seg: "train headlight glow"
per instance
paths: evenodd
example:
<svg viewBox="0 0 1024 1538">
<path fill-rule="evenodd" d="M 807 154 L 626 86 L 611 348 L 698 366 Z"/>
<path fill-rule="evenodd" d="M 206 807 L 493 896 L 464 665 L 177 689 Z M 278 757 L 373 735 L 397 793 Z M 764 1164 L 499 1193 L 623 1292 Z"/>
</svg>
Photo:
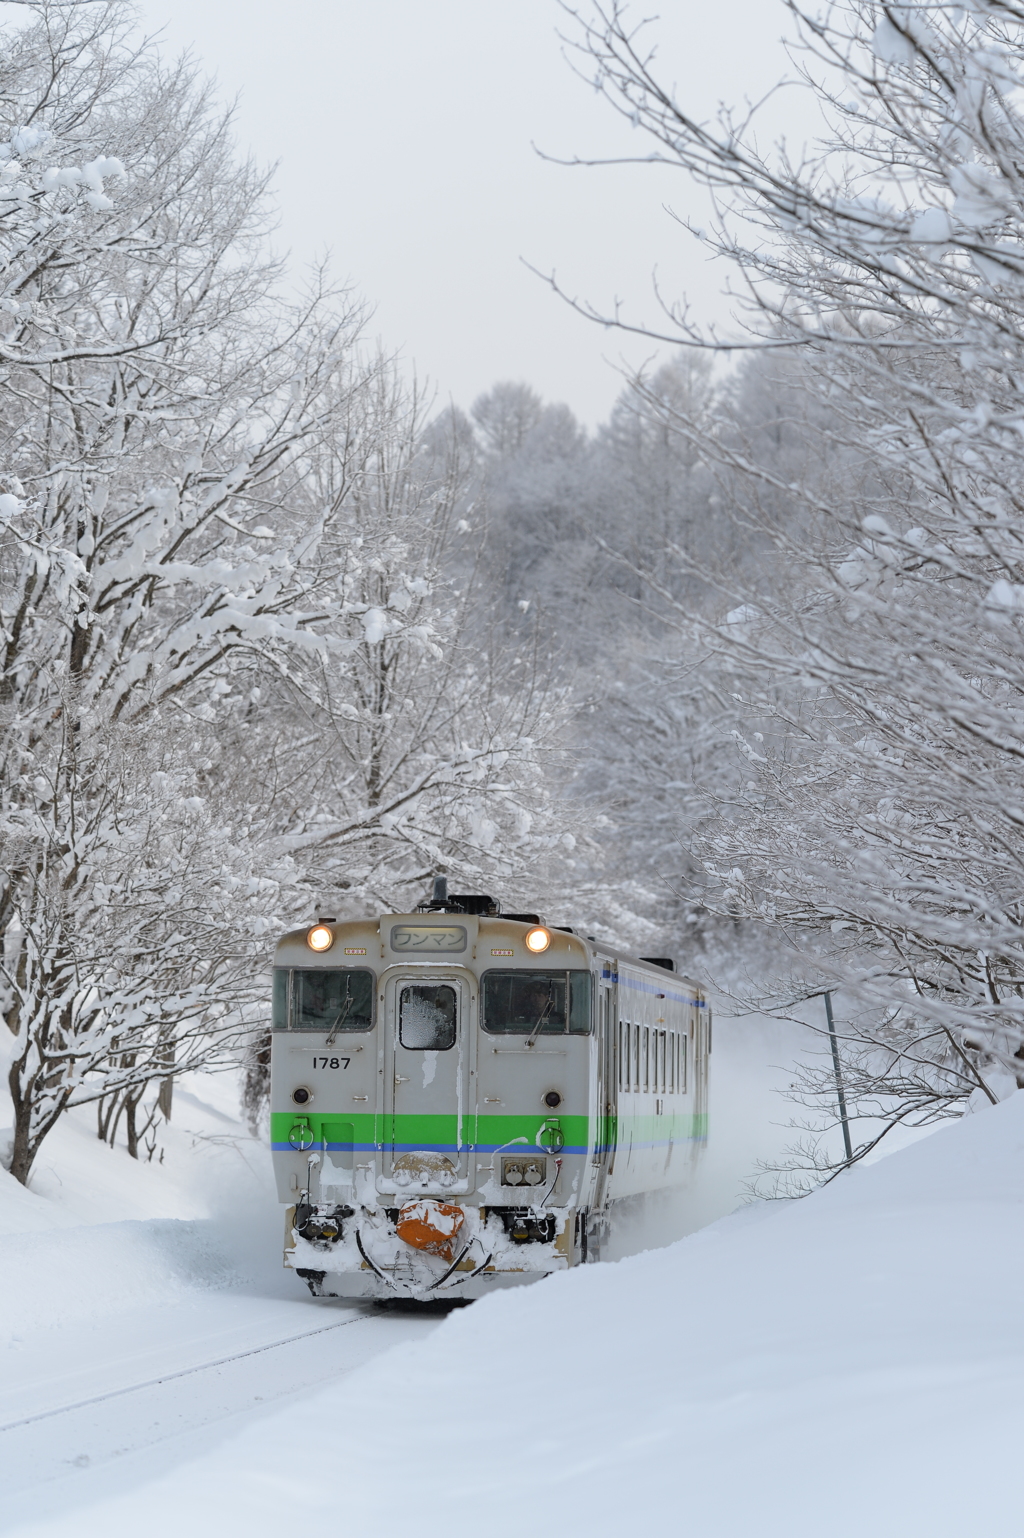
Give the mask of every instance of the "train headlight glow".
<svg viewBox="0 0 1024 1538">
<path fill-rule="evenodd" d="M 539 927 L 529 930 L 525 938 L 526 945 L 529 950 L 536 953 L 546 950 L 549 946 L 551 937 L 547 930 Z"/>
<path fill-rule="evenodd" d="M 309 947 L 316 952 L 323 952 L 329 949 L 334 943 L 334 936 L 331 930 L 324 925 L 320 924 L 312 928 L 307 934 L 306 940 Z"/>
</svg>

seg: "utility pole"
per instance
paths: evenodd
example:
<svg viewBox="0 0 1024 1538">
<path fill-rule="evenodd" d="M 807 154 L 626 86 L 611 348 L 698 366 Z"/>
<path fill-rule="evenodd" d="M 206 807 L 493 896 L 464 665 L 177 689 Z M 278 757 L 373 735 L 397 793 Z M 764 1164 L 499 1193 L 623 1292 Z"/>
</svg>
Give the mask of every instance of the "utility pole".
<svg viewBox="0 0 1024 1538">
<path fill-rule="evenodd" d="M 840 1115 L 842 1125 L 846 1160 L 848 1164 L 852 1163 L 853 1156 L 847 1111 L 845 1094 L 832 1009 L 831 994 L 828 990 L 823 995 L 825 1003 Z"/>
</svg>

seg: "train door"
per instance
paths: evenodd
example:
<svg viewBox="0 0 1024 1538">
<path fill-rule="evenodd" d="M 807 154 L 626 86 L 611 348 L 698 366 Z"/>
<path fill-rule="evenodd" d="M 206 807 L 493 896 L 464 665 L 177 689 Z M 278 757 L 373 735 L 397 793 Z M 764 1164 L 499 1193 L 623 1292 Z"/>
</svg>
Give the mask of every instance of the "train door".
<svg viewBox="0 0 1024 1538">
<path fill-rule="evenodd" d="M 597 1082 L 595 1103 L 596 1119 L 594 1161 L 598 1169 L 594 1205 L 599 1211 L 604 1205 L 608 1180 L 614 1167 L 617 1137 L 618 1065 L 617 1021 L 617 990 L 612 980 L 601 978 L 598 983 L 596 1029 L 598 1038 Z"/>
<path fill-rule="evenodd" d="M 466 980 L 457 975 L 426 975 L 422 972 L 394 975 L 385 988 L 385 1081 L 384 1176 L 388 1187 L 412 1192 L 418 1188 L 448 1189 L 468 1178 L 468 1153 L 464 1122 L 468 1103 L 470 1026 L 470 996 Z"/>
<path fill-rule="evenodd" d="M 690 1010 L 691 1018 L 691 1034 L 694 1052 L 693 1063 L 693 1081 L 695 1125 L 694 1135 L 700 1139 L 707 1138 L 708 1080 L 710 1046 L 710 1010 L 702 996 L 698 993 Z"/>
<path fill-rule="evenodd" d="M 697 994 L 700 1005 L 697 1010 L 697 1060 L 695 1064 L 697 1083 L 697 1106 L 698 1124 L 697 1135 L 701 1138 L 707 1138 L 707 1078 L 709 1078 L 710 1038 L 710 1009 L 702 994 Z"/>
</svg>

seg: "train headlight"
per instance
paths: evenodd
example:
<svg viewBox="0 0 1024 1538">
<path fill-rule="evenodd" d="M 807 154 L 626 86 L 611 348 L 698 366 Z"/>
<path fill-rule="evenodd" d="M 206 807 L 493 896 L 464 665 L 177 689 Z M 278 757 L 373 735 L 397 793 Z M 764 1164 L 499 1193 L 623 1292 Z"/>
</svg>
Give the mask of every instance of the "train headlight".
<svg viewBox="0 0 1024 1538">
<path fill-rule="evenodd" d="M 551 936 L 545 928 L 534 928 L 529 930 L 525 938 L 526 947 L 532 952 L 537 953 L 542 952 L 549 947 Z"/>
<path fill-rule="evenodd" d="M 334 944 L 334 936 L 331 930 L 323 924 L 318 924 L 308 931 L 306 939 L 307 944 L 314 952 L 325 952 Z"/>
</svg>

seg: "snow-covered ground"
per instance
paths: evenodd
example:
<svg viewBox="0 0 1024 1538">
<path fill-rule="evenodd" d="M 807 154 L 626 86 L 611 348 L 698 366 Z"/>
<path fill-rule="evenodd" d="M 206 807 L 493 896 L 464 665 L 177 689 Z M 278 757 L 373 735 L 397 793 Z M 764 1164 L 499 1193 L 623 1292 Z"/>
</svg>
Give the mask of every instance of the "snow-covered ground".
<svg viewBox="0 0 1024 1538">
<path fill-rule="evenodd" d="M 1024 1362 L 1014 1322 L 1024 1261 L 1024 1094 L 948 1127 L 800 1203 L 747 1208 L 673 1244 L 498 1295 L 444 1317 L 313 1304 L 279 1268 L 280 1214 L 269 1188 L 265 1155 L 234 1122 L 231 1084 L 210 1080 L 180 1097 L 163 1167 L 137 1167 L 69 1119 L 48 1150 L 35 1195 L 0 1180 L 0 1428 L 0 1531 L 95 1538 L 223 1532 L 254 1538 L 302 1526 L 434 1538 L 468 1522 L 508 1538 L 541 1523 L 573 1535 L 681 1526 L 706 1538 L 1016 1534 L 1020 1528 L 1014 1459 L 1024 1422 Z M 660 1216 L 687 1227 L 732 1207 L 751 1158 L 780 1146 L 785 1110 L 768 1096 L 798 1040 L 765 1025 L 724 1022 L 716 1040 L 719 1125 L 736 1112 L 730 1140 L 713 1147 L 690 1206 Z"/>
<path fill-rule="evenodd" d="M 66 1117 L 45 1144 L 28 1191 L 0 1171 L 0 1528 L 7 1530 L 47 1512 L 73 1533 L 79 1507 L 183 1464 L 274 1407 L 300 1398 L 398 1342 L 418 1339 L 437 1326 L 440 1319 L 313 1304 L 300 1281 L 281 1266 L 282 1215 L 270 1177 L 269 1154 L 239 1125 L 237 1084 L 230 1076 L 205 1076 L 176 1090 L 172 1124 L 163 1130 L 164 1163 L 140 1164 L 97 1141 L 91 1109 Z"/>
</svg>

